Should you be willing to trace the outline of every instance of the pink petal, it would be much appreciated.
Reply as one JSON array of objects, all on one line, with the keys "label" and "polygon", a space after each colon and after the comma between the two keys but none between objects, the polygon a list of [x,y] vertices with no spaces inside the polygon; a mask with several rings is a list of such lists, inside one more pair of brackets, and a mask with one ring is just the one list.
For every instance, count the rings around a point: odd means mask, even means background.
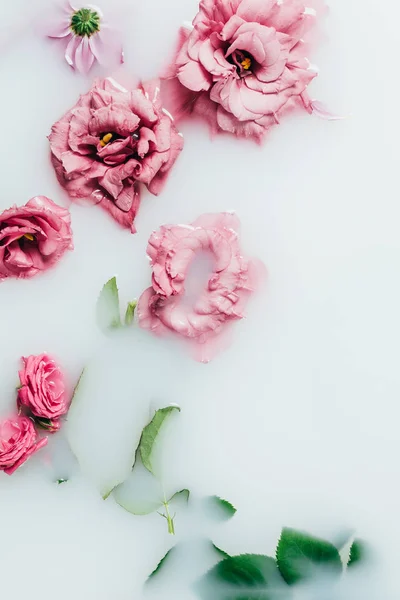
[{"label": "pink petal", "polygon": [[197,91],[208,90],[211,84],[211,77],[198,62],[191,61],[179,69],[178,74],[178,79],[184,86],[193,91]]},{"label": "pink petal", "polygon": [[80,42],[80,38],[79,38],[74,35],[73,35],[70,40],[67,46],[65,53],[65,58],[69,65],[73,68],[75,68],[75,56],[76,50]]},{"label": "pink petal", "polygon": [[89,38],[89,46],[95,58],[101,65],[114,64],[121,64],[124,62],[122,45],[115,37],[115,33],[107,29],[106,30],[103,25],[102,31],[94,35]]},{"label": "pink petal", "polygon": [[323,119],[328,120],[341,120],[346,118],[346,117],[334,113],[330,111],[326,105],[320,101],[313,100],[310,105],[313,113],[317,116]]},{"label": "pink petal", "polygon": [[78,71],[84,74],[87,74],[92,66],[94,61],[94,56],[91,50],[88,37],[84,36],[82,39],[76,50],[75,55],[75,64]]},{"label": "pink petal", "polygon": [[57,21],[50,25],[46,33],[48,37],[53,38],[61,38],[66,37],[70,35],[73,35],[70,28],[70,20],[63,19],[62,21]]}]

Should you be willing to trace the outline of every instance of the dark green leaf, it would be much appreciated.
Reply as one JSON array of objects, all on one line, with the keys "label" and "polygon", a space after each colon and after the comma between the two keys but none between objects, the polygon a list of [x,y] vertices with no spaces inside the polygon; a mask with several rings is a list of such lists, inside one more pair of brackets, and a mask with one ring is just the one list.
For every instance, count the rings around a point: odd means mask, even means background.
[{"label": "dark green leaf", "polygon": [[137,303],[138,302],[134,301],[128,303],[127,308],[125,315],[125,324],[126,326],[130,326],[133,321],[134,316]]},{"label": "dark green leaf", "polygon": [[215,495],[214,496],[210,496],[204,499],[204,505],[207,515],[214,519],[219,521],[223,521],[228,520],[234,516],[237,511],[235,507],[229,502]]},{"label": "dark green leaf", "polygon": [[121,327],[120,309],[118,289],[116,281],[116,277],[112,277],[103,287],[97,302],[97,319],[99,327],[104,331]]},{"label": "dark green leaf", "polygon": [[138,449],[143,464],[148,471],[154,475],[153,465],[152,463],[153,453],[158,435],[166,419],[175,411],[180,411],[180,408],[176,406],[170,406],[168,407],[157,410],[152,420],[143,430]]},{"label": "dark green leaf", "polygon": [[348,567],[352,567],[368,558],[368,549],[364,541],[359,539],[355,539],[353,543],[350,550],[350,555],[348,563]]},{"label": "dark green leaf", "polygon": [[268,556],[247,554],[227,558],[221,561],[206,574],[196,585],[196,590],[200,598],[204,600],[286,600],[290,597],[290,593],[278,570],[274,559]]},{"label": "dark green leaf", "polygon": [[312,578],[315,573],[317,568],[322,568],[324,573],[334,573],[340,574],[342,571],[342,564],[339,553],[336,547],[331,543],[292,529],[284,528],[281,535],[276,552],[276,556],[278,567],[283,577],[287,583],[291,585],[306,579]]}]

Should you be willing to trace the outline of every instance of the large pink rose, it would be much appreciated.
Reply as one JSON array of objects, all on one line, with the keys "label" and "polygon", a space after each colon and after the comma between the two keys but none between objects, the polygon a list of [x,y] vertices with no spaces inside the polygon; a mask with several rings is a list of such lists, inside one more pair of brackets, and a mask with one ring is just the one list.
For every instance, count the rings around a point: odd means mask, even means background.
[{"label": "large pink rose", "polygon": [[26,409],[29,415],[33,417],[38,425],[46,429],[51,432],[57,431],[60,427],[60,418],[67,413],[70,403],[70,398],[66,391],[64,376],[59,367],[52,358],[45,354],[34,356],[30,356],[22,359],[24,366],[19,372],[21,386],[18,391],[18,404]]},{"label": "large pink rose", "polygon": [[194,20],[192,29],[181,29],[177,54],[165,77],[169,79],[177,78],[179,85],[173,96],[180,96],[180,106],[208,118],[214,131],[227,131],[240,136],[252,136],[259,140],[270,127],[279,122],[281,115],[297,105],[311,112],[311,102],[305,89],[316,75],[306,57],[307,50],[306,35],[315,24],[316,10],[308,8],[315,0],[306,3],[300,0],[202,0],[198,14]]},{"label": "large pink rose", "polygon": [[6,474],[11,475],[19,467],[29,459],[34,453],[47,444],[47,438],[43,438],[37,441],[37,435],[33,424],[31,420],[24,416],[16,416],[0,423],[0,470],[3,470]]},{"label": "large pink rose", "polygon": [[[202,352],[196,353],[198,358],[205,362],[214,354],[215,346],[211,349],[209,342],[221,334],[227,325],[243,318],[246,305],[250,296],[259,283],[260,262],[246,259],[241,254],[238,237],[239,222],[237,217],[230,213],[203,215],[190,225],[165,225],[151,235],[147,249],[152,269],[152,286],[143,293],[138,302],[137,313],[140,326],[157,334],[174,332],[203,346]],[[214,268],[202,295],[190,306],[184,301],[186,276],[191,263],[196,254],[202,251],[210,251],[214,259]]]},{"label": "large pink rose", "polygon": [[135,231],[133,222],[139,207],[140,199],[140,184],[145,184],[151,193],[157,195],[161,192],[169,173],[183,146],[183,138],[178,132],[169,113],[162,109],[158,82],[147,83],[132,91],[128,91],[111,79],[96,81],[90,92],[81,96],[76,106],[65,114],[53,127],[49,137],[53,162],[59,182],[64,186],[71,198],[90,199],[104,208],[123,226]]},{"label": "large pink rose", "polygon": [[9,277],[29,278],[55,265],[67,249],[73,249],[70,212],[66,209],[59,206],[47,197],[37,196],[28,201],[27,205],[20,207],[13,207],[0,214],[0,280]]}]

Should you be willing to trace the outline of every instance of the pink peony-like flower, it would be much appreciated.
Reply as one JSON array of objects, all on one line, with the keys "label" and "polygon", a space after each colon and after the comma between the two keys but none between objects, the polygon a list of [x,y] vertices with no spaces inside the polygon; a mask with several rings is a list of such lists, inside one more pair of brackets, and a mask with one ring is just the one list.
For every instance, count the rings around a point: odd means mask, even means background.
[{"label": "pink peony-like flower", "polygon": [[14,206],[0,214],[0,280],[9,277],[29,278],[47,269],[55,264],[68,249],[73,249],[70,211],[59,206],[45,196],[37,196],[28,201],[25,206],[19,207]]},{"label": "pink peony-like flower", "polygon": [[35,356],[30,356],[22,359],[24,366],[19,372],[21,386],[18,390],[18,403],[19,407],[24,407],[37,424],[51,432],[57,431],[61,427],[60,418],[68,412],[70,402],[70,398],[67,393],[63,373],[53,359],[46,354],[42,354]]},{"label": "pink peony-like flower", "polygon": [[[243,318],[245,307],[250,296],[257,286],[259,280],[260,270],[258,261],[244,259],[239,248],[238,234],[239,222],[237,217],[232,213],[205,214],[190,225],[165,225],[151,235],[147,249],[152,268],[152,286],[143,293],[138,302],[137,312],[140,326],[158,334],[162,334],[171,331],[204,345],[221,334],[227,324]],[[214,259],[214,268],[203,293],[190,308],[184,301],[186,276],[191,263],[196,253],[201,251],[210,251]],[[201,360],[208,360],[203,352]]]},{"label": "pink peony-like flower", "polygon": [[62,117],[52,128],[50,139],[52,159],[58,179],[72,198],[90,199],[99,204],[119,223],[135,232],[134,221],[140,202],[139,184],[145,184],[151,193],[157,195],[161,192],[171,169],[183,147],[183,138],[178,132],[169,113],[162,109],[157,80],[141,85],[132,91],[128,91],[111,79],[96,81],[90,92],[81,97],[76,106]]},{"label": "pink peony-like flower", "polygon": [[47,36],[64,42],[66,47],[65,58],[68,64],[73,68],[84,74],[89,72],[95,61],[107,65],[123,63],[123,49],[117,31],[107,23],[100,8],[92,4],[83,3],[78,0],[76,3],[65,2],[58,18],[56,17],[46,32]]},{"label": "pink peony-like flower", "polygon": [[37,435],[33,424],[31,420],[24,416],[16,416],[0,423],[0,470],[3,470],[6,474],[10,475],[36,452],[47,444],[47,438],[43,438],[37,441]]},{"label": "pink peony-like flower", "polygon": [[223,0],[202,0],[192,28],[181,28],[177,53],[166,74],[166,78],[176,83],[173,94],[176,114],[186,111],[201,115],[209,121],[213,131],[227,131],[243,137],[254,137],[259,141],[269,128],[280,121],[280,117],[297,105],[312,113],[312,104],[306,88],[316,75],[306,57],[308,52],[307,35],[315,25],[317,11],[309,5],[316,4],[316,0]]}]

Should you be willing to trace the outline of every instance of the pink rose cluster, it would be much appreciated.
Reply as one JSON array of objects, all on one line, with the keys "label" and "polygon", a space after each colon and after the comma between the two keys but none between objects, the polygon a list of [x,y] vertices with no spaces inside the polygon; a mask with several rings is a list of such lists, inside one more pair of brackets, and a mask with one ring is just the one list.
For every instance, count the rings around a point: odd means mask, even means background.
[{"label": "pink rose cluster", "polygon": [[268,129],[279,121],[286,112],[298,106],[312,113],[312,104],[306,89],[317,73],[312,69],[307,56],[309,49],[308,39],[311,31],[315,28],[318,10],[316,0],[209,0],[202,0],[192,28],[182,28],[175,58],[165,74],[166,79],[178,83],[174,90],[174,102],[176,111],[184,109],[207,118],[213,131],[226,131],[242,137],[252,137],[259,141]]},{"label": "pink rose cluster", "polygon": [[18,414],[0,423],[0,469],[10,475],[35,453],[47,444],[49,438],[39,436],[37,428],[43,429],[50,433],[58,431],[61,426],[61,419],[68,411],[71,399],[67,391],[64,376],[59,367],[52,358],[45,354],[23,358],[23,367],[19,372],[20,382],[17,401]]},{"label": "pink rose cluster", "polygon": [[[241,253],[238,238],[239,221],[236,215],[229,213],[203,215],[190,225],[165,225],[151,235],[147,249],[152,269],[152,285],[141,296],[138,303],[137,312],[140,326],[157,334],[173,332],[194,342],[200,352],[195,351],[200,361],[208,362],[217,348],[215,342],[230,323],[242,319],[248,299],[258,285],[262,266],[256,261],[245,259]],[[201,251],[211,252],[214,260],[214,268],[202,295],[189,307],[185,302],[185,282],[189,267],[196,254]]]},{"label": "pink rose cluster", "polygon": [[73,199],[88,199],[102,207],[121,225],[135,232],[134,220],[140,204],[140,185],[145,185],[152,194],[158,195],[163,188],[170,172],[183,147],[183,138],[178,132],[169,113],[162,108],[158,81],[149,82],[129,91],[112,79],[97,80],[89,92],[81,96],[77,104],[55,124],[49,137],[53,164],[59,181]]},{"label": "pink rose cluster", "polygon": [[10,277],[29,278],[48,269],[58,262],[65,252],[73,249],[70,212],[44,196],[36,196],[27,202],[26,206],[18,207],[14,206],[0,214],[0,280]]}]

